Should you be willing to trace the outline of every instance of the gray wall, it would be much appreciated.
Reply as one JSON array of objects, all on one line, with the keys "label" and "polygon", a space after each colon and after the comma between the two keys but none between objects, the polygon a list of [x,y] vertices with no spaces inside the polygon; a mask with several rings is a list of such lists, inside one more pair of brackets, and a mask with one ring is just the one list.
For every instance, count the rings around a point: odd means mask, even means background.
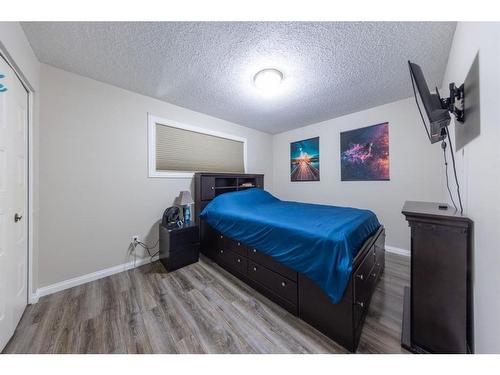
[{"label": "gray wall", "polygon": [[266,189],[272,190],[272,135],[266,134],[89,79],[42,64],[41,75],[40,195],[39,287],[45,286],[121,264],[133,260],[128,251],[131,236],[137,234],[151,245],[157,240],[157,223],[164,209],[172,204],[179,191],[191,189],[192,179],[148,178],[147,161],[147,113],[189,124],[248,138],[248,172],[264,173]]},{"label": "gray wall", "polygon": [[[439,145],[431,145],[423,128],[413,98],[403,100],[279,134],[274,137],[274,190],[279,197],[284,199],[371,209],[376,213],[382,224],[386,227],[387,245],[407,250],[409,246],[409,230],[400,210],[405,200],[441,201],[443,194],[442,190],[443,168],[441,149]],[[376,124],[389,121],[390,181],[353,182],[340,180],[340,132]],[[290,182],[290,143],[297,140],[320,136],[320,182]]]},{"label": "gray wall", "polygon": [[[462,84],[476,55],[479,51],[480,96],[481,106],[481,135],[456,153],[457,166],[465,213],[474,221],[474,312],[476,353],[500,353],[500,273],[498,269],[500,262],[500,252],[498,242],[500,223],[500,141],[499,113],[500,103],[498,91],[500,84],[500,23],[478,23],[460,22],[457,26],[444,79],[443,86],[451,82]],[[450,128],[453,137],[454,124]],[[451,189],[455,190],[453,180]]]}]

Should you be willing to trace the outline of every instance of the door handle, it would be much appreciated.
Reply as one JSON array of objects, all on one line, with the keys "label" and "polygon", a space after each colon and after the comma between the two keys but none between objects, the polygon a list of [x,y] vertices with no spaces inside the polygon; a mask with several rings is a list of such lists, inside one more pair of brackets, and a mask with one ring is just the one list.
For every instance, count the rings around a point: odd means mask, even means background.
[{"label": "door handle", "polygon": [[14,217],[14,221],[17,222],[21,220],[23,216],[18,214],[17,212]]}]

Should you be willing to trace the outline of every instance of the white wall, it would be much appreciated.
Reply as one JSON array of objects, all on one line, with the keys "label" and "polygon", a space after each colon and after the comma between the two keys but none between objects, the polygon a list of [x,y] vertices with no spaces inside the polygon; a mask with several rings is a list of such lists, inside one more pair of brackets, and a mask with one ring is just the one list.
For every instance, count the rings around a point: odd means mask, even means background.
[{"label": "white wall", "polygon": [[[475,348],[477,353],[500,353],[500,326],[499,322],[500,312],[500,247],[498,238],[500,226],[500,131],[499,121],[500,99],[498,92],[500,85],[500,23],[461,23],[457,25],[445,75],[443,85],[453,82],[459,84],[463,82],[478,51],[480,60],[479,69],[480,79],[481,135],[456,153],[457,165],[465,212],[474,222],[474,298],[475,330]],[[454,124],[450,128],[453,137]]]},{"label": "white wall", "polygon": [[[431,145],[424,130],[415,105],[414,98],[403,100],[279,134],[274,136],[274,192],[282,199],[364,208],[374,211],[386,229],[387,236],[386,245],[409,250],[409,229],[401,211],[404,201],[409,200],[438,201],[442,200],[443,167],[441,149],[439,145]],[[376,124],[389,121],[390,181],[341,181],[340,170],[340,132]],[[290,182],[290,142],[313,137],[320,136],[320,182]]]},{"label": "white wall", "polygon": [[32,280],[32,292],[36,292],[38,276],[38,221],[39,205],[38,184],[39,178],[38,149],[39,127],[39,107],[40,65],[19,23],[17,22],[0,22],[0,43],[2,48],[13,61],[33,90],[32,124],[33,128],[32,140],[33,148],[33,222],[33,255],[32,263],[33,267]]},{"label": "white wall", "polygon": [[147,157],[147,112],[158,116],[247,138],[248,156],[248,173],[265,173],[265,187],[272,190],[272,136],[267,134],[192,111],[48,66],[42,64],[41,75],[40,195],[40,231],[39,286],[41,287],[124,263],[134,259],[127,253],[131,237],[136,234],[152,245],[157,239],[157,222],[166,207],[171,206],[179,191],[191,189],[192,179],[174,179],[148,178]]}]

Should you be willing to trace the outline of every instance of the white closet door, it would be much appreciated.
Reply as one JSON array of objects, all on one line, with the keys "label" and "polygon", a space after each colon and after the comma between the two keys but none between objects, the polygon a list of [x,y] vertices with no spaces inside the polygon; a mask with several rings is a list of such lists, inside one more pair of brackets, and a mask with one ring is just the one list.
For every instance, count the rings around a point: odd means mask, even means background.
[{"label": "white closet door", "polygon": [[27,198],[27,132],[28,110],[28,93],[4,59],[0,56],[0,75],[4,76],[0,81],[0,112],[0,351],[4,348],[17,326],[27,304]]}]

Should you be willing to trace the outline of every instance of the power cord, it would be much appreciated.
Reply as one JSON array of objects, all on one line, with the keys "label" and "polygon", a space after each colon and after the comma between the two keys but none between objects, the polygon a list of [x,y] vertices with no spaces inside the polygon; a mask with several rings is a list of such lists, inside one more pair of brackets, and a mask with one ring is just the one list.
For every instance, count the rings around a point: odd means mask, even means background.
[{"label": "power cord", "polygon": [[151,254],[151,251],[158,245],[159,241],[159,238],[154,245],[150,247],[146,245],[146,244],[138,240],[134,241],[134,250],[137,245],[138,245],[145,249],[147,252],[150,258],[150,262],[152,262],[153,258],[157,255],[159,254],[159,250],[157,251],[153,254]]},{"label": "power cord", "polygon": [[441,144],[441,148],[443,149],[443,154],[445,166],[446,183],[448,192],[452,202],[455,209],[456,211],[457,209],[457,207],[455,202],[449,185],[448,168],[448,164],[446,154],[446,149],[447,145],[445,141],[443,140]]},{"label": "power cord", "polygon": [[455,180],[457,188],[457,193],[460,207],[460,211],[462,215],[463,213],[463,208],[460,191],[460,188],[457,175],[456,167],[452,142],[450,138],[449,132],[447,127],[445,127],[446,134],[448,138],[450,141],[450,150],[452,158],[452,162]]}]

